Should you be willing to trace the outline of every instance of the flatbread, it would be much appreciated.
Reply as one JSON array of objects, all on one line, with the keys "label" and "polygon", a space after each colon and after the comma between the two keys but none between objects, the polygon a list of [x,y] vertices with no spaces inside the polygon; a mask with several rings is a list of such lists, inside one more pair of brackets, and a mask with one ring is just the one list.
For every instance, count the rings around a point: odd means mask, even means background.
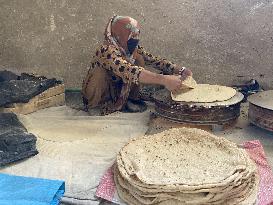
[{"label": "flatbread", "polygon": [[193,89],[187,89],[181,90],[181,93],[177,94],[172,93],[171,96],[174,101],[185,102],[208,103],[213,102],[219,102],[228,100],[234,96],[235,96],[236,92],[236,90],[230,87],[223,86],[217,85],[201,84],[197,84],[197,86]]},{"label": "flatbread", "polygon": [[183,81],[182,82],[181,89],[183,90],[184,89],[188,89],[189,88],[193,89],[194,88],[197,86],[197,82],[191,77],[193,76],[189,76]]},{"label": "flatbread", "polygon": [[164,205],[171,204],[175,205],[190,204],[200,205],[213,204],[247,204],[255,204],[258,190],[257,189],[258,184],[257,169],[255,164],[249,157],[244,149],[238,148],[236,144],[229,141],[224,138],[220,138],[200,129],[184,128],[167,130],[151,136],[145,136],[134,139],[130,141],[122,148],[117,157],[117,162],[114,167],[114,176],[120,198],[129,204],[141,204],[146,205],[159,204]]},{"label": "flatbread", "polygon": [[[238,180],[242,179],[240,178],[248,179],[249,177],[253,172],[256,168],[254,164],[249,158],[250,157],[245,157],[246,162],[247,166],[243,166],[238,170],[237,170],[224,180],[217,182],[219,183],[209,184],[205,184],[193,185],[183,184],[161,185],[163,186],[148,184],[146,184],[142,182],[136,177],[134,177],[134,174],[128,174],[125,168],[125,164],[121,158],[118,154],[117,161],[119,165],[118,167],[121,174],[123,178],[127,180],[127,181],[138,189],[142,191],[154,193],[154,192],[171,191],[177,190],[182,191],[185,193],[209,192],[215,192],[215,190],[223,189],[228,186],[233,185],[237,185]],[[201,136],[196,135],[199,137]],[[244,168],[247,167],[246,169]]]},{"label": "flatbread", "polygon": [[244,150],[238,148],[236,144],[229,141],[223,138],[219,138],[203,130],[182,128],[183,129],[176,129],[168,130],[158,134],[138,139],[127,144],[120,152],[120,154],[125,165],[126,172],[131,175],[135,175],[142,183],[157,185],[168,185],[173,186],[173,184],[196,185],[217,184],[222,181],[231,181],[231,176],[238,170],[245,169],[247,165],[244,159]]},{"label": "flatbread", "polygon": [[120,184],[115,173],[114,176],[118,194],[122,200],[128,204],[129,205],[133,204],[137,205],[144,204],[170,205],[183,205],[187,204],[202,205],[224,204],[235,205],[255,205],[257,201],[257,196],[259,184],[259,178],[257,175],[253,175],[252,179],[251,180],[248,184],[246,184],[245,188],[242,190],[237,191],[237,195],[230,192],[224,192],[225,195],[230,197],[227,199],[224,198],[216,201],[214,200],[209,201],[205,200],[193,201],[188,201],[176,199],[163,197],[162,199],[156,197],[154,201],[154,203],[146,203],[147,198],[139,198],[141,197],[134,194],[132,194],[132,190],[130,190]]},{"label": "flatbread", "polygon": [[210,197],[213,197],[213,195],[210,195],[206,193],[208,192],[199,193],[191,194],[193,193],[173,192],[164,192],[150,193],[146,193],[141,191],[137,189],[133,186],[125,181],[119,174],[117,168],[116,168],[114,172],[115,172],[116,179],[119,185],[130,192],[135,198],[142,198],[147,200],[146,204],[153,203],[157,200],[158,202],[173,198],[178,200],[183,201],[202,200],[209,200]]}]

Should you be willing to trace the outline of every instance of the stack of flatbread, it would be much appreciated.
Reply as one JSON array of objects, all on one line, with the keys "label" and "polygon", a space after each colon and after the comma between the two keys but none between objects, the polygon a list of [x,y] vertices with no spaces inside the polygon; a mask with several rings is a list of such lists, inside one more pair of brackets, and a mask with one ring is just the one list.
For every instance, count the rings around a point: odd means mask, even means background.
[{"label": "stack of flatbread", "polygon": [[171,205],[193,204],[197,205],[214,204],[234,204],[250,205],[256,203],[258,188],[258,178],[256,166],[248,156],[244,149],[239,148],[233,143],[223,138],[217,137],[205,131],[198,129],[183,128],[181,129],[171,129],[155,135],[137,138],[132,140],[122,148],[117,157],[117,161],[114,167],[114,177],[118,193],[121,199],[130,205],[148,204]]}]

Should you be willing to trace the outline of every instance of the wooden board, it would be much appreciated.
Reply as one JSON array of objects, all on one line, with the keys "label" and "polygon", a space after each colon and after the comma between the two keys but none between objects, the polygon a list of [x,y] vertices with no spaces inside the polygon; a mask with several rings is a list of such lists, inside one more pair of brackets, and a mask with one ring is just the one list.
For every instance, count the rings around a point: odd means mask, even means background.
[{"label": "wooden board", "polygon": [[63,94],[65,91],[65,85],[63,84],[61,84],[54,87],[50,88],[49,89],[34,97],[34,98],[38,100],[42,100],[56,95]]},{"label": "wooden board", "polygon": [[18,103],[12,108],[0,108],[0,112],[12,112],[18,114],[28,114],[39,110],[42,109],[54,106],[64,105],[65,103],[65,93],[57,95],[41,100],[32,99],[27,103]]},{"label": "wooden board", "polygon": [[17,114],[28,114],[39,110],[42,109],[54,106],[64,105],[65,103],[65,93],[64,95],[65,88],[64,84],[63,84],[50,88],[45,91],[31,99],[28,103],[16,103],[11,105],[11,106],[4,108],[0,108],[0,112],[13,112]]}]

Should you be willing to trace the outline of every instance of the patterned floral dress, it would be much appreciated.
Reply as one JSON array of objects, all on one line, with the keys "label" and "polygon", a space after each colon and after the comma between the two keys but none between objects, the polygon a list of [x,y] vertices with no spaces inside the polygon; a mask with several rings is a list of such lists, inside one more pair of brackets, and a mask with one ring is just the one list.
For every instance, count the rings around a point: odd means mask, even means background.
[{"label": "patterned floral dress", "polygon": [[91,62],[89,70],[83,82],[82,91],[83,99],[84,103],[87,108],[100,108],[103,115],[104,114],[108,114],[123,109],[126,104],[128,99],[132,98],[133,99],[138,96],[139,76],[145,65],[151,66],[159,70],[163,74],[172,74],[176,65],[165,59],[162,59],[151,54],[145,51],[143,47],[139,46],[137,48],[137,55],[141,57],[143,64],[136,59],[134,65],[127,61],[118,48],[113,45],[101,45],[96,51]]}]

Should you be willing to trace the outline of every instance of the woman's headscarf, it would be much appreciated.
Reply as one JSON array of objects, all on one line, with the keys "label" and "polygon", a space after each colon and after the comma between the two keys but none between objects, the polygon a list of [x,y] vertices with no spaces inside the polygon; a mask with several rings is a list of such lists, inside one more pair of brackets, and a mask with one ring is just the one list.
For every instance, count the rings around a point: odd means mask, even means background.
[{"label": "woman's headscarf", "polygon": [[[105,32],[105,44],[112,45],[113,45],[119,49],[122,54],[126,57],[126,60],[133,64],[135,63],[135,59],[133,58],[134,54],[128,53],[128,48],[127,44],[129,39],[133,38],[134,39],[139,39],[140,29],[138,22],[134,19],[130,17],[122,16],[113,16],[109,21],[106,27]],[[113,110],[121,110],[124,105],[124,103],[127,99],[129,95],[131,84],[130,82],[123,84],[120,95],[116,102],[115,101]]]},{"label": "woman's headscarf", "polygon": [[105,42],[108,44],[116,46],[127,58],[127,60],[128,60],[132,63],[134,62],[133,55],[129,54],[128,51],[127,43],[130,38],[139,39],[140,30],[140,26],[138,22],[134,19],[130,17],[124,16],[113,16],[109,21],[106,27],[105,34]]}]

